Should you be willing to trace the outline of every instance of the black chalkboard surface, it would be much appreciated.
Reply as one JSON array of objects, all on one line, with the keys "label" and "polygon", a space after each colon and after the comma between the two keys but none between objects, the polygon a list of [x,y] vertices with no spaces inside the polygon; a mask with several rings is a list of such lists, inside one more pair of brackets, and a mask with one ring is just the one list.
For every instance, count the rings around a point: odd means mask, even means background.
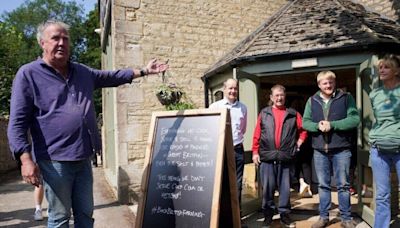
[{"label": "black chalkboard surface", "polygon": [[238,202],[236,192],[235,172],[229,114],[226,109],[218,110],[199,109],[195,110],[163,112],[153,113],[145,164],[145,169],[142,184],[143,197],[139,205],[136,227],[154,228],[159,227],[239,227],[240,221]]}]

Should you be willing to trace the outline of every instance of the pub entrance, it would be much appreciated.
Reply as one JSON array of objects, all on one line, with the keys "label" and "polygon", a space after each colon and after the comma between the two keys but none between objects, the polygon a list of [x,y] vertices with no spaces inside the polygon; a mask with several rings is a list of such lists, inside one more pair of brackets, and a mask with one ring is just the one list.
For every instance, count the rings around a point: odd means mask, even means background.
[{"label": "pub entrance", "polygon": [[[305,72],[291,72],[284,74],[260,76],[256,82],[258,89],[258,104],[257,113],[269,104],[270,88],[276,84],[282,84],[286,89],[286,106],[294,108],[302,115],[303,115],[305,104],[309,97],[319,90],[316,80],[316,75],[322,70],[332,70],[336,75],[336,79],[337,87],[352,94],[355,99],[357,99],[356,87],[357,77],[356,68],[341,68],[337,69],[317,69]],[[260,207],[260,185],[257,171],[251,160],[251,148],[249,145],[245,147],[250,149],[246,151],[245,180],[249,180],[250,178],[254,178],[254,186],[247,181],[243,187],[243,211],[249,212],[255,208]],[[317,187],[317,179],[315,175],[313,164],[311,163],[312,192],[315,194],[318,192]],[[354,140],[354,147],[352,164],[355,169],[357,161],[357,138],[355,135]],[[293,188],[296,192],[298,189],[298,177],[294,167],[292,178]],[[308,148],[306,145],[303,152],[311,159],[313,152],[309,141],[308,144]],[[254,130],[254,126],[248,125],[247,134],[252,134]],[[353,180],[350,182],[354,184],[354,189],[358,189],[355,185],[358,181]],[[240,89],[241,96],[247,91]],[[352,174],[356,173],[354,169],[353,170]]]}]

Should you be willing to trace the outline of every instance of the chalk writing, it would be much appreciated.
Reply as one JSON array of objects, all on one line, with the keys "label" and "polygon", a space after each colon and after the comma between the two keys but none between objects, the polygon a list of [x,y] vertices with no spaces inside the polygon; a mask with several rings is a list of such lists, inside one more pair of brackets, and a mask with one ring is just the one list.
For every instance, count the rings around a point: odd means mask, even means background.
[{"label": "chalk writing", "polygon": [[172,215],[181,216],[188,216],[201,218],[206,215],[203,212],[199,211],[191,211],[183,209],[183,210],[169,208],[163,208],[159,206],[155,207],[153,207],[151,211],[152,211],[152,214],[156,214],[156,213]]},{"label": "chalk writing", "polygon": [[208,227],[212,207],[211,203],[213,188],[218,135],[219,118],[214,116],[197,116],[178,119],[176,117],[160,119],[157,125],[153,155],[148,187],[148,192],[145,212],[153,216],[144,219],[144,227],[153,227],[159,224],[174,224],[177,218],[184,218],[185,224],[204,224],[204,227]]}]

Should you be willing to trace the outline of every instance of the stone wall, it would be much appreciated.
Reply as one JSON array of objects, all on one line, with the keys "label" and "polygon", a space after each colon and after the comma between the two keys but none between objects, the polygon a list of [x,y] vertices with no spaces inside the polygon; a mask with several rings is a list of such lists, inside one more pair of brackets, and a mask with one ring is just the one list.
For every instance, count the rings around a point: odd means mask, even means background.
[{"label": "stone wall", "polygon": [[8,120],[1,117],[0,118],[0,174],[5,173],[17,167],[16,163],[13,159],[10,153],[7,136],[7,130]]},{"label": "stone wall", "polygon": [[[169,1],[145,0],[140,1],[114,0],[112,8],[111,33],[113,48],[113,65],[115,69],[127,67],[141,67],[150,59],[156,57],[163,61],[169,59],[170,69],[165,75],[166,83],[175,83],[179,86],[184,87],[188,100],[192,101],[199,108],[204,107],[203,83],[201,79],[204,72],[228,51],[249,34],[274,13],[278,11],[287,1],[265,0],[184,0]],[[150,121],[151,112],[163,110],[155,95],[155,88],[162,83],[162,76],[150,76],[136,80],[132,84],[119,87],[117,91],[117,153],[121,173],[123,172],[127,180],[120,179],[120,183],[129,183],[130,195],[129,201],[135,203],[138,198],[139,187],[141,179]]]}]

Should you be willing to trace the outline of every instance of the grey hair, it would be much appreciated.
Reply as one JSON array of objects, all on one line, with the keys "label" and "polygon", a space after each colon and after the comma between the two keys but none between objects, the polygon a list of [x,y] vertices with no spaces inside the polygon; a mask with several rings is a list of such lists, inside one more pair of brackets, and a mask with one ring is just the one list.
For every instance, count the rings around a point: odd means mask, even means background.
[{"label": "grey hair", "polygon": [[227,86],[227,83],[230,81],[232,81],[236,83],[237,86],[238,84],[238,80],[232,78],[228,78],[225,82],[224,80],[223,87],[224,90]]},{"label": "grey hair", "polygon": [[37,41],[39,44],[43,37],[43,33],[45,29],[52,25],[56,25],[61,27],[62,28],[69,34],[69,32],[70,26],[65,23],[64,22],[52,19],[50,19],[38,25],[37,29],[37,33],[36,35]]}]

